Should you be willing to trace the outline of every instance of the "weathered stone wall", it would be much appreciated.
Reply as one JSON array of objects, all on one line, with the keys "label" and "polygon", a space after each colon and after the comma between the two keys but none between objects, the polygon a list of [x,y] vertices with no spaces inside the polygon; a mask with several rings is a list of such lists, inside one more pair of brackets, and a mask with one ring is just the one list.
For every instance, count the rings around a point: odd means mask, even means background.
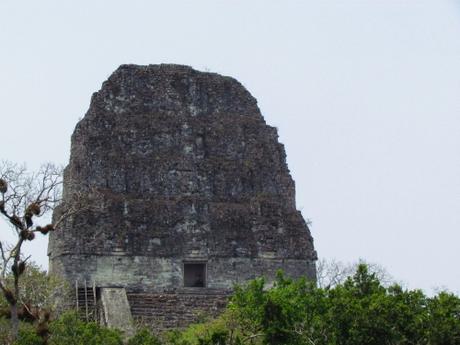
[{"label": "weathered stone wall", "polygon": [[156,331],[161,331],[174,328],[181,328],[193,323],[201,321],[205,318],[216,316],[224,309],[228,301],[229,295],[229,291],[222,290],[209,290],[191,289],[187,292],[183,288],[182,291],[172,291],[160,293],[147,293],[132,291],[128,293],[128,299],[131,306],[131,312],[138,324],[150,325]]},{"label": "weathered stone wall", "polygon": [[[87,281],[90,285],[94,281],[97,286],[122,286],[151,291],[161,291],[184,286],[183,273],[183,258],[158,258],[146,256],[136,256],[114,255],[103,256],[91,255],[77,255],[63,255],[53,259],[53,265],[52,270],[80,282]],[[263,276],[270,282],[274,279],[278,270],[283,270],[291,276],[298,277],[314,274],[314,263],[305,263],[306,260],[261,258],[239,258],[208,258],[207,263],[207,287],[217,289],[231,289],[235,283],[242,284],[248,280]]]},{"label": "weathered stone wall", "polygon": [[271,280],[280,268],[293,277],[306,276],[314,280],[316,254],[308,227],[296,208],[294,183],[287,168],[284,147],[279,143],[276,129],[266,125],[255,100],[241,84],[232,78],[196,71],[189,67],[173,65],[154,65],[146,66],[124,65],[115,71],[92,98],[88,112],[77,125],[72,138],[71,157],[64,176],[64,198],[68,203],[75,192],[97,191],[95,207],[72,218],[50,236],[49,253],[51,270],[71,280],[95,281],[98,286],[122,286],[155,292],[183,287],[183,263],[189,261],[207,262],[207,288],[230,289],[235,282],[243,282],[263,274]]}]

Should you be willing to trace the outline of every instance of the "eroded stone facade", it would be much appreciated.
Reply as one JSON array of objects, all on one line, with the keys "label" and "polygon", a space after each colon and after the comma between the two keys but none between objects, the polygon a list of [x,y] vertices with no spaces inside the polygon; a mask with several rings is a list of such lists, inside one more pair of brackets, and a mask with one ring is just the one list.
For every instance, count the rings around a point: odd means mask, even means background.
[{"label": "eroded stone facade", "polygon": [[72,138],[71,157],[64,176],[64,198],[68,200],[74,192],[97,190],[97,207],[70,219],[49,238],[50,269],[71,280],[95,282],[97,286],[122,286],[131,291],[157,293],[178,291],[184,287],[184,263],[195,262],[204,263],[206,271],[206,287],[200,289],[200,294],[219,290],[228,291],[234,285],[262,275],[272,280],[278,269],[282,269],[290,276],[315,278],[315,253],[310,232],[300,212],[296,210],[294,184],[287,167],[284,146],[279,143],[276,129],[266,124],[257,106],[257,102],[237,80],[216,74],[200,72],[186,66],[172,65],[121,65],[92,97],[89,111],[77,125]]}]

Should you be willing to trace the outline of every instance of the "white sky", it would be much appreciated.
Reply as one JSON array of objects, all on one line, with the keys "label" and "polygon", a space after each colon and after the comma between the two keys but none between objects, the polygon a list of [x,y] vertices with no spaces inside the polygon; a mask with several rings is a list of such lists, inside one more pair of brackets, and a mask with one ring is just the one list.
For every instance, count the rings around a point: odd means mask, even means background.
[{"label": "white sky", "polygon": [[[379,263],[410,288],[419,287],[429,291],[436,287],[445,287],[458,293],[460,289],[460,228],[460,0],[414,1],[407,0],[265,1],[132,1],[35,1],[1,0],[0,5],[0,158],[26,163],[31,169],[46,161],[66,164],[69,158],[70,136],[77,121],[87,110],[91,95],[119,64],[179,63],[235,77],[242,82],[257,99],[267,123],[278,127],[281,141],[286,147],[289,167],[296,182],[298,207],[305,217],[313,221],[312,231],[320,257],[351,261],[361,258]],[[46,265],[46,241],[33,242],[31,250],[36,261]],[[9,229],[3,224],[0,239],[6,239]]]}]

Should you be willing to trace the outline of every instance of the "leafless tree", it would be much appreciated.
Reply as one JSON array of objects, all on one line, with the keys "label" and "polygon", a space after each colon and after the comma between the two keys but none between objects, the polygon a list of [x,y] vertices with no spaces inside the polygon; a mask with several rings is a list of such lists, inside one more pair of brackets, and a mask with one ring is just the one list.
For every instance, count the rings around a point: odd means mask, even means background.
[{"label": "leafless tree", "polygon": [[350,276],[354,273],[354,266],[351,264],[345,264],[334,259],[328,260],[322,258],[317,261],[317,283],[318,287],[324,288],[328,287],[332,287],[342,283]]},{"label": "leafless tree", "polygon": [[359,264],[366,264],[368,267],[370,272],[375,274],[378,279],[385,287],[395,283],[394,278],[389,274],[385,268],[378,264],[367,262],[364,260],[360,259],[356,262],[350,263],[344,263],[334,259],[328,260],[323,258],[318,260],[317,265],[317,286],[323,288],[332,287],[344,283],[346,279],[354,274]]},{"label": "leafless tree", "polygon": [[[37,234],[45,235],[54,230],[64,220],[82,210],[82,202],[71,202],[66,205],[62,203],[61,197],[62,193],[62,168],[50,163],[42,165],[38,172],[29,172],[25,166],[16,164],[3,160],[0,164],[0,213],[10,226],[16,237],[15,243],[8,243],[0,240],[0,252],[1,256],[0,269],[0,289],[9,305],[10,309],[12,334],[13,338],[17,338],[19,322],[18,317],[18,309],[20,301],[20,278],[26,268],[29,257],[22,256],[22,247],[25,242],[34,240]],[[40,224],[40,218],[47,214],[59,205],[61,209],[57,218],[47,224]]]}]

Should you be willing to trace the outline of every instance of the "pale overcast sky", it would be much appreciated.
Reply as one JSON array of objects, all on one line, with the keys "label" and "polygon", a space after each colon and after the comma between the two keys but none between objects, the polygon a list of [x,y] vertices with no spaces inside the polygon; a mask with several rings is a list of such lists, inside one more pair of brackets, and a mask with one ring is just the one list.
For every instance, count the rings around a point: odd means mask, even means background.
[{"label": "pale overcast sky", "polygon": [[[27,163],[31,169],[46,161],[67,164],[69,156],[70,137],[75,125],[87,110],[91,95],[119,64],[177,63],[236,77],[256,98],[268,124],[278,127],[281,141],[285,144],[289,167],[296,182],[298,207],[313,224],[311,229],[319,256],[349,262],[361,258],[383,265],[396,278],[411,288],[419,287],[429,291],[437,287],[444,287],[458,293],[460,289],[460,157],[460,1],[448,0],[414,1],[406,0],[230,1],[95,1],[35,1],[1,0],[0,5],[0,129],[0,158]],[[46,239],[29,247],[36,261],[46,266]],[[4,223],[0,238],[5,239],[9,230]]]}]

